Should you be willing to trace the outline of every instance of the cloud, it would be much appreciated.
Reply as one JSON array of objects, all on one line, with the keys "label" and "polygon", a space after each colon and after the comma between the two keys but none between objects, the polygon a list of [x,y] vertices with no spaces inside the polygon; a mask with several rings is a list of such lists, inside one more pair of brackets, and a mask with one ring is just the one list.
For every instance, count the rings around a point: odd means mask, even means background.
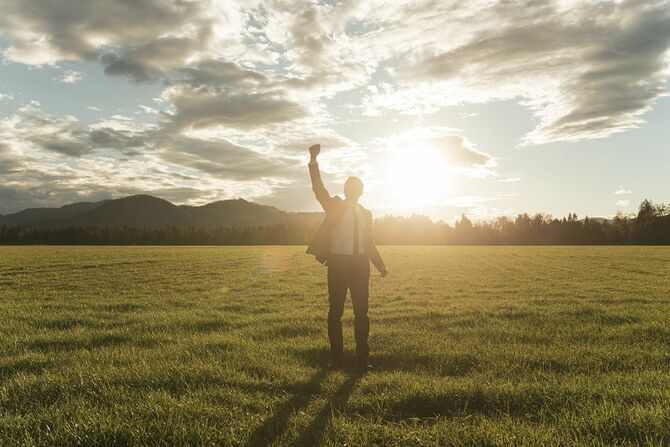
[{"label": "cloud", "polygon": [[[35,105],[23,107],[2,122],[2,133],[10,138],[10,145],[23,153],[15,158],[42,157],[42,161],[33,161],[31,175],[17,188],[23,190],[19,203],[31,200],[41,204],[46,199],[26,191],[47,188],[47,182],[57,182],[64,188],[50,196],[52,200],[72,197],[76,189],[95,191],[94,182],[108,186],[111,195],[124,191],[179,191],[183,198],[192,193],[190,200],[211,196],[207,191],[251,197],[264,195],[295,177],[295,156],[286,156],[293,133],[286,131],[287,139],[279,137],[275,130],[298,120],[305,129],[314,130],[314,110],[321,111],[314,98],[291,92],[297,74],[284,70],[280,76],[272,68],[266,73],[259,72],[250,61],[277,62],[276,49],[254,39],[249,33],[259,31],[247,18],[252,12],[257,19],[263,14],[256,4],[212,1],[188,2],[165,0],[141,0],[130,5],[93,0],[84,4],[67,0],[57,5],[42,5],[36,0],[18,3],[0,0],[3,14],[0,18],[0,34],[10,42],[4,53],[5,60],[31,65],[53,65],[61,61],[100,61],[107,75],[125,76],[136,82],[161,82],[165,88],[160,96],[162,112],[145,106],[140,109],[153,116],[153,125],[140,125],[128,117],[114,116],[85,127],[76,117],[50,115]],[[45,183],[39,181],[39,173],[67,159],[67,180],[44,177]],[[143,171],[136,162],[147,157],[164,168],[149,175],[125,175]],[[217,129],[236,134],[236,142],[209,134]],[[190,185],[173,184],[156,185],[150,180],[168,177]],[[114,163],[124,167],[124,174],[110,169]],[[63,80],[76,81],[77,74],[67,73]],[[99,107],[91,106],[90,110],[101,111]]]},{"label": "cloud", "polygon": [[484,166],[492,161],[492,157],[479,151],[464,137],[460,135],[444,135],[428,140],[428,143],[437,146],[449,162],[455,165],[470,166]]},{"label": "cloud", "polygon": [[[175,190],[185,194],[190,191],[194,195],[189,199],[199,203],[216,192],[220,200],[223,193],[247,197],[254,197],[269,194],[273,188],[287,183],[295,174],[295,160],[280,153],[265,154],[221,138],[201,138],[185,136],[166,123],[155,124],[139,123],[129,116],[114,115],[84,127],[74,116],[53,116],[41,110],[38,103],[34,102],[20,108],[17,113],[0,121],[0,136],[5,142],[0,147],[1,174],[14,174],[22,170],[21,179],[11,182],[4,178],[6,183],[23,192],[15,197],[17,203],[23,203],[31,198],[39,205],[50,197],[54,200],[77,196],[76,191],[100,191],[109,186],[109,196],[117,196],[122,193],[159,192],[175,197]],[[47,190],[49,184],[56,182],[60,191],[50,196],[37,195],[27,190]],[[60,177],[43,175],[53,170],[59,173]],[[139,175],[146,171],[150,165],[151,173]],[[67,169],[62,168],[66,159]]]},{"label": "cloud", "polygon": [[298,120],[309,115],[308,107],[289,98],[288,92],[274,83],[266,76],[253,70],[245,69],[236,64],[212,59],[208,59],[197,64],[176,70],[166,81],[168,86],[160,96],[163,101],[170,104],[170,110],[164,114],[169,120],[170,126],[179,131],[220,126],[242,129],[253,129],[268,125]]},{"label": "cloud", "polygon": [[630,194],[633,192],[630,190],[625,189],[622,185],[620,185],[617,190],[614,191],[614,194],[619,195],[625,195]]},{"label": "cloud", "polygon": [[58,117],[46,114],[39,109],[35,102],[20,108],[14,116],[0,120],[0,135],[6,141],[36,147],[70,156],[80,156],[90,150],[86,141],[86,136],[84,131],[78,128],[78,119],[73,116],[64,116]]},{"label": "cloud", "polygon": [[46,3],[39,0],[26,0],[19,2],[4,0],[0,2],[3,13],[0,23],[1,32],[12,41],[5,53],[7,60],[29,64],[51,65],[61,60],[80,61],[97,57],[103,47],[125,46],[154,40],[158,36],[169,35],[204,16],[203,2],[192,2],[152,0],[140,0],[132,2],[108,2],[104,0],[92,0],[84,2],[65,0],[54,3]]},{"label": "cloud", "polygon": [[84,75],[80,72],[73,70],[69,70],[69,69],[64,72],[64,73],[60,80],[65,83],[69,83],[73,84],[78,82],[82,80]]},{"label": "cloud", "polygon": [[326,97],[364,85],[376,69],[377,58],[373,57],[367,52],[359,52],[346,31],[350,5],[357,2],[343,2],[334,5],[325,2],[319,3],[301,0],[292,2],[278,1],[264,1],[262,9],[267,18],[262,29],[263,34],[274,44],[283,50],[280,55],[286,62],[285,75],[281,76],[285,87]]},{"label": "cloud", "polygon": [[12,100],[14,99],[14,95],[10,93],[0,93],[0,101],[3,101],[8,100],[6,101]]},{"label": "cloud", "polygon": [[524,138],[526,143],[542,143],[561,140],[576,140],[601,137],[635,127],[642,123],[642,116],[663,92],[668,73],[668,48],[670,44],[670,8],[667,2],[576,3],[564,12],[559,3],[529,2],[524,5],[502,1],[482,11],[471,25],[472,31],[467,31],[450,46],[442,50],[437,46],[417,46],[412,63],[400,65],[397,70],[399,85],[377,98],[374,94],[368,95],[368,110],[391,109],[416,113],[417,104],[424,104],[421,111],[429,113],[441,106],[517,98],[533,112],[539,125]]},{"label": "cloud", "polygon": [[5,141],[10,142],[15,146],[22,147],[24,152],[32,152],[37,149],[53,152],[70,157],[80,157],[99,149],[116,149],[125,151],[138,148],[145,144],[145,132],[154,127],[150,125],[140,125],[126,118],[117,116],[85,127],[81,126],[77,118],[71,115],[61,116],[50,115],[41,110],[38,103],[32,102],[19,108],[15,114],[10,117],[0,120],[0,135]]},{"label": "cloud", "polygon": [[127,46],[119,53],[109,52],[101,54],[101,61],[105,67],[105,73],[111,75],[127,75],[136,82],[153,81],[165,74],[182,67],[187,64],[188,60],[203,49],[203,43],[210,39],[211,32],[208,27],[192,37],[173,36],[162,37],[140,44]]},{"label": "cloud", "polygon": [[294,53],[293,58],[296,64],[305,68],[308,70],[326,61],[328,51],[333,45],[333,39],[326,31],[323,26],[322,14],[317,6],[311,6],[311,7],[296,9],[292,15],[292,22],[288,28],[290,51]]},{"label": "cloud", "polygon": [[164,160],[173,164],[183,166],[226,179],[259,181],[291,176],[293,165],[287,160],[277,156],[267,156],[256,152],[248,148],[221,139],[215,140],[207,140],[185,137],[172,136],[155,144],[156,154]]},{"label": "cloud", "polygon": [[4,143],[0,143],[0,174],[4,174],[13,173],[17,171],[22,165],[18,158],[17,154],[13,151],[11,145]]},{"label": "cloud", "polygon": [[629,207],[630,205],[630,200],[620,200],[616,202],[615,205],[619,207]]},{"label": "cloud", "polygon": [[383,138],[379,138],[375,142],[378,146],[397,152],[427,150],[432,151],[447,162],[449,166],[469,169],[494,168],[496,163],[493,157],[481,151],[465,137],[459,134],[458,130],[450,128],[420,126]]},{"label": "cloud", "polygon": [[174,113],[170,114],[171,121],[180,129],[209,127],[219,125],[229,126],[237,128],[248,129],[268,124],[287,122],[304,117],[306,113],[305,109],[299,104],[287,98],[282,92],[248,93],[237,93],[227,94],[223,92],[213,93],[198,91],[187,88],[180,88],[170,93],[169,98],[175,109]]},{"label": "cloud", "polygon": [[131,2],[109,2],[105,0],[92,0],[82,3],[76,0],[64,0],[57,3],[45,3],[40,0],[28,0],[17,2],[10,0],[0,0],[0,7],[3,13],[0,19],[0,37],[4,37],[9,43],[3,54],[7,61],[39,66],[56,64],[61,61],[77,62],[98,60],[103,64],[106,74],[127,76],[137,82],[148,82],[160,80],[172,71],[206,59],[223,58],[240,62],[276,62],[275,50],[266,42],[259,42],[251,21],[259,2],[246,2],[239,0],[211,0],[193,1],[171,0],[139,0]]},{"label": "cloud", "polygon": [[160,111],[159,110],[152,107],[147,106],[143,105],[139,105],[140,111],[135,112],[135,114],[160,115]]},{"label": "cloud", "polygon": [[172,83],[178,85],[186,85],[194,89],[229,89],[233,87],[238,88],[250,88],[269,83],[269,78],[265,75],[256,71],[242,68],[238,64],[214,59],[209,59],[198,62],[198,64],[182,68],[176,71],[173,77]]},{"label": "cloud", "polygon": [[14,62],[22,63],[28,65],[55,65],[58,61],[66,59],[71,61],[77,58],[73,55],[60,53],[42,36],[38,34],[34,34],[30,40],[21,40],[8,47],[3,53],[4,59]]},{"label": "cloud", "polygon": [[[243,76],[236,88],[243,91],[250,84],[271,83],[263,92],[230,92],[220,99],[184,90],[179,106],[197,121],[221,120],[221,124],[244,125],[227,112],[249,106],[266,108],[268,122],[281,122],[287,115],[298,116],[295,95],[330,97],[340,92],[367,85],[372,87],[360,105],[369,116],[391,109],[414,115],[434,112],[445,106],[510,99],[519,101],[532,111],[539,125],[522,140],[533,144],[553,141],[598,138],[641,125],[645,113],[664,92],[664,83],[668,76],[668,48],[670,44],[670,7],[667,1],[631,2],[537,2],[475,1],[464,4],[445,1],[386,2],[379,0],[316,4],[307,1],[287,2],[276,0],[246,2],[143,0],[130,4],[93,0],[83,3],[69,0],[46,6],[37,0],[14,1],[0,0],[4,13],[0,21],[1,33],[11,41],[4,58],[28,64],[52,64],[62,60],[89,60],[99,58],[107,74],[127,76],[138,82],[165,80],[178,73],[189,76],[192,90],[222,85],[225,77],[235,86],[234,76]],[[272,66],[266,73],[237,70],[241,62],[250,67],[260,63]],[[255,121],[256,112],[245,115],[246,120]]]}]

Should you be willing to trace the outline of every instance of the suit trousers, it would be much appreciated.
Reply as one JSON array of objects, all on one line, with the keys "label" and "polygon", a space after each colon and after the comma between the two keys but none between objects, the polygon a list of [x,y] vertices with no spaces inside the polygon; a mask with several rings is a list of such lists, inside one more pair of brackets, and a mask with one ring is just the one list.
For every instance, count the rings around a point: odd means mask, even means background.
[{"label": "suit trousers", "polygon": [[368,340],[369,332],[369,319],[368,315],[369,299],[369,286],[370,270],[369,259],[367,255],[341,255],[329,254],[328,259],[328,286],[329,300],[328,331],[332,358],[337,360],[342,357],[343,350],[342,319],[347,291],[350,290],[354,313],[354,326],[356,345],[356,353],[359,359],[367,360],[369,352]]}]

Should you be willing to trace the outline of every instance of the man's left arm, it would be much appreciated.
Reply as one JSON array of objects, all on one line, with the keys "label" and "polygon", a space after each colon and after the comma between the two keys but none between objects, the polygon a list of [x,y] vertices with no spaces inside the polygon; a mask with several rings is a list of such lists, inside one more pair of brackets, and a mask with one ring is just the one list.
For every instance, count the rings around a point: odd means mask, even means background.
[{"label": "man's left arm", "polygon": [[369,231],[367,252],[370,260],[380,273],[382,277],[386,277],[388,274],[388,272],[377,248],[373,238],[372,217],[371,213],[369,213],[368,218],[368,229]]}]

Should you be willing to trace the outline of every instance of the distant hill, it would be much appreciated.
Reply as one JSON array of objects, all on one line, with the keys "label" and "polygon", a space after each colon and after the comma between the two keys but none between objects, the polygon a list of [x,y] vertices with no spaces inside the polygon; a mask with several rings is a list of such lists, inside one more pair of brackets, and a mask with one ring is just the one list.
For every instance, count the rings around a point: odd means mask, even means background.
[{"label": "distant hill", "polygon": [[213,202],[202,206],[191,206],[183,205],[179,207],[187,213],[191,218],[193,225],[200,227],[210,228],[215,227],[236,227],[253,225],[258,226],[272,225],[278,223],[290,220],[296,217],[296,213],[288,213],[277,208],[269,206],[265,206],[249,202],[243,199],[236,199]]},{"label": "distant hill", "polygon": [[168,201],[148,195],[137,195],[119,199],[88,203],[76,203],[57,208],[39,208],[27,209],[14,214],[0,216],[0,225],[14,226],[18,225],[34,228],[59,228],[77,226],[156,228],[174,227],[181,228],[187,227],[210,228],[256,226],[264,226],[299,220],[313,222],[320,219],[321,213],[290,213],[274,207],[261,205],[241,199],[219,201],[200,206],[175,205]]},{"label": "distant hill", "polygon": [[21,225],[32,224],[49,220],[64,219],[70,218],[97,207],[106,201],[98,202],[83,202],[66,205],[59,208],[29,208],[16,213],[2,216],[0,214],[0,224],[13,225]]}]

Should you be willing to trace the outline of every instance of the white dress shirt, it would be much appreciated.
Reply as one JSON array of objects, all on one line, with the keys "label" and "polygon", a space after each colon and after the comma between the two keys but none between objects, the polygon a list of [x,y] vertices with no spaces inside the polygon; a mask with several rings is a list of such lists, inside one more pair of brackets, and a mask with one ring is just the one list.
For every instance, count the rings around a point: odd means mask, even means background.
[{"label": "white dress shirt", "polygon": [[358,220],[358,254],[365,254],[365,246],[366,224],[364,214],[356,204],[356,207],[347,206],[339,221],[331,230],[330,239],[330,252],[334,254],[347,255],[354,255],[354,214]]}]

